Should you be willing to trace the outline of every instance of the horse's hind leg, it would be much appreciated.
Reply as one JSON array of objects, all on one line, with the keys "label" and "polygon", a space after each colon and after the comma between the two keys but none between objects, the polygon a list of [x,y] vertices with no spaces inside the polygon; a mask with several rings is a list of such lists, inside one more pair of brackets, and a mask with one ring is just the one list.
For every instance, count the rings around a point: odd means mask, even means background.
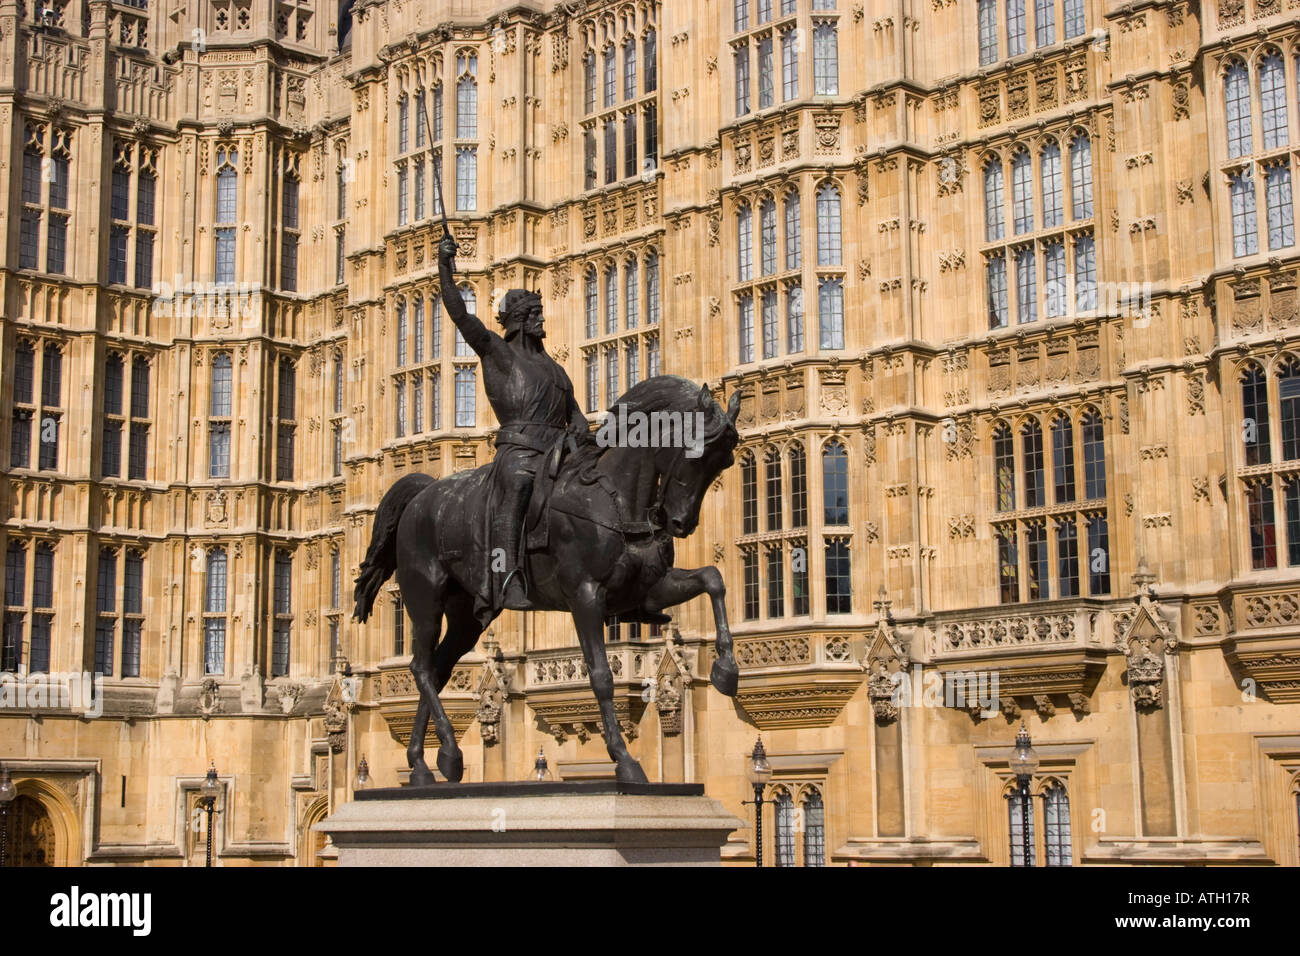
[{"label": "horse's hind leg", "polygon": [[[424,743],[430,716],[440,743],[440,755],[449,742],[457,754],[454,731],[438,697],[438,690],[433,680],[433,663],[441,629],[448,580],[440,566],[434,564],[420,569],[399,567],[398,576],[406,611],[411,619],[413,632],[411,670],[420,696],[407,753],[412,785],[426,785],[435,782],[424,758]],[[460,779],[447,774],[440,758],[439,765],[448,779]]]},{"label": "horse's hind leg", "polygon": [[[421,659],[422,672],[415,676],[421,688],[421,701],[424,701],[426,683],[432,688],[431,705],[435,709],[435,726],[440,742],[437,760],[438,769],[446,779],[458,783],[464,775],[463,756],[456,740],[454,730],[443,714],[438,695],[450,679],[453,669],[462,656],[473,648],[483,629],[472,613],[472,599],[462,590],[452,585],[443,604],[447,623],[446,632],[430,656]],[[412,666],[414,671],[417,662],[413,659]],[[445,722],[445,733],[441,730]]]}]

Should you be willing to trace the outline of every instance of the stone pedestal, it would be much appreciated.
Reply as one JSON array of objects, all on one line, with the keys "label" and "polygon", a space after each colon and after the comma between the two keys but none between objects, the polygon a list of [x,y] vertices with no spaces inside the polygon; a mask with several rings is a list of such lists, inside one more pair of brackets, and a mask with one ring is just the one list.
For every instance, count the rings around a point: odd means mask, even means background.
[{"label": "stone pedestal", "polygon": [[330,835],[341,866],[719,866],[720,849],[732,831],[744,825],[695,784],[620,784],[614,781],[581,782],[444,784],[363,791],[314,828]]}]

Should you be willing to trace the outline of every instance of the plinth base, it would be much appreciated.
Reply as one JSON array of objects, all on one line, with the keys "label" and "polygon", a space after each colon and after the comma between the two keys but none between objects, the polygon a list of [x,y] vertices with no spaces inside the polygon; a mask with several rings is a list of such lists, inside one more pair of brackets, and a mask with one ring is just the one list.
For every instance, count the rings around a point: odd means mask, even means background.
[{"label": "plinth base", "polygon": [[744,825],[695,784],[622,784],[612,781],[447,784],[362,791],[313,829],[329,834],[343,866],[720,866],[720,849],[732,831]]}]

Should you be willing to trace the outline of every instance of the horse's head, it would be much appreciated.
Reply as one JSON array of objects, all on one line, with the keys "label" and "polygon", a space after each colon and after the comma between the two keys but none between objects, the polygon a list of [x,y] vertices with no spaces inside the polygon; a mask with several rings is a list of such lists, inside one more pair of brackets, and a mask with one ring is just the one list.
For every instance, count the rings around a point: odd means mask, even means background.
[{"label": "horse's head", "polygon": [[712,397],[707,387],[702,387],[692,409],[687,412],[696,424],[694,438],[683,448],[666,450],[662,471],[661,504],[667,530],[675,537],[684,538],[693,532],[698,524],[700,508],[705,493],[718,474],[734,462],[733,451],[739,439],[735,424],[740,405],[740,391],[734,393],[725,412]]}]

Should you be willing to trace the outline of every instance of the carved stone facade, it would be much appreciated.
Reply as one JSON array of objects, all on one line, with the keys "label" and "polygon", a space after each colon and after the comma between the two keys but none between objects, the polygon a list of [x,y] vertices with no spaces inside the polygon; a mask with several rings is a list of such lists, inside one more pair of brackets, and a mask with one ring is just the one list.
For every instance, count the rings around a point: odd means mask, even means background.
[{"label": "carved stone facade", "polygon": [[[34,665],[65,675],[107,656],[102,717],[87,720],[67,705],[0,709],[0,757],[49,812],[75,803],[60,860],[193,861],[191,838],[175,824],[211,761],[248,804],[221,862],[320,863],[306,828],[349,793],[362,754],[378,786],[402,781],[417,697],[408,666],[414,632],[391,581],[366,626],[351,621],[348,597],[382,492],[412,470],[447,476],[489,461],[494,430],[477,367],[438,311],[432,162],[437,162],[459,249],[458,272],[485,317],[501,290],[523,285],[544,295],[550,349],[591,411],[655,368],[743,394],[737,463],[705,492],[698,533],[676,546],[681,567],[719,566],[741,669],[737,701],[711,690],[712,614],[704,598],[678,609],[665,630],[609,623],[618,721],[652,780],[697,780],[745,820],[743,758],[761,732],[783,793],[822,800],[827,862],[1006,862],[1005,761],[1020,720],[1074,809],[1072,862],[1300,863],[1291,778],[1300,768],[1300,550],[1286,521],[1298,469],[1280,391],[1300,359],[1295,243],[1268,248],[1265,179],[1279,155],[1228,156],[1223,84],[1240,57],[1259,121],[1257,61],[1276,46],[1289,65],[1300,31],[1274,3],[1087,9],[1084,33],[1066,39],[1059,3],[1050,45],[980,66],[975,5],[936,1],[910,9],[907,45],[884,43],[898,12],[887,3],[765,4],[738,27],[733,3],[543,2],[535,11],[476,0],[360,3],[342,53],[335,9],[301,4],[280,24],[220,3],[154,11],[94,0],[64,8],[59,29],[35,30],[40,4],[0,11],[0,187],[8,190],[0,308],[0,550],[22,564],[22,593],[5,594],[5,620],[17,643],[3,660],[31,685]],[[563,780],[611,774],[583,659],[564,616],[506,614],[451,674],[442,699],[464,747],[468,781],[525,778],[540,747]],[[1230,190],[1244,163],[1257,165],[1259,249],[1235,255]],[[1059,240],[1070,278],[1092,249],[1098,307],[1064,308],[1045,271]],[[1247,439],[1243,384],[1256,381],[1270,413],[1269,454]],[[1061,150],[1062,223],[1050,225],[1036,176],[1053,148]],[[1005,170],[1003,237],[989,240],[983,196],[990,162]],[[1074,209],[1072,145],[1087,140],[1092,201]],[[789,93],[779,71],[784,30],[809,38]],[[1030,157],[1032,221],[1013,219],[1018,157]],[[750,109],[737,116],[736,54],[752,54]],[[1017,261],[1036,263],[1035,309],[1018,309]],[[837,76],[814,76],[814,49],[835,28]],[[989,279],[1006,266],[1007,320],[990,322]],[[765,103],[763,39],[776,40],[774,103]],[[748,830],[723,850],[732,863],[754,859]],[[473,81],[475,117],[457,117],[457,87]],[[1091,807],[1107,810],[1104,835],[1085,825]],[[99,794],[93,781],[122,779],[126,793]]]}]

